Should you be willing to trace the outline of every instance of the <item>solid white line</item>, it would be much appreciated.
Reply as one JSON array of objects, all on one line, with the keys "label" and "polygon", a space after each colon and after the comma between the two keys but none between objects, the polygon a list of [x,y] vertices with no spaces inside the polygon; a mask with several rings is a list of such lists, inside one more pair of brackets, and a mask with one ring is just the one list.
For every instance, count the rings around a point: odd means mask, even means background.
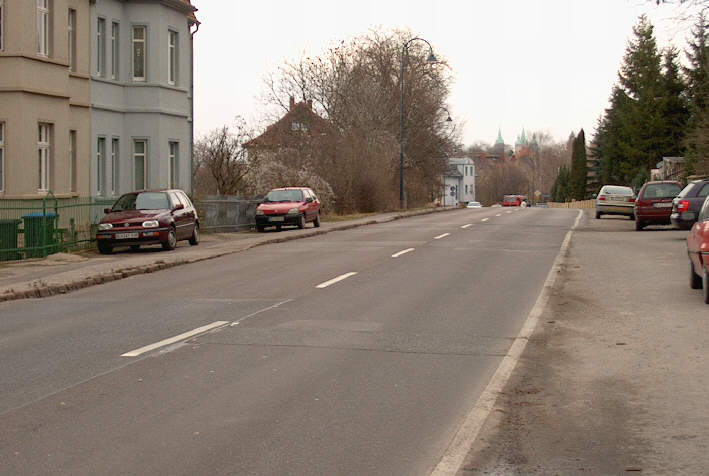
[{"label": "solid white line", "polygon": [[463,463],[465,457],[472,447],[485,421],[493,409],[498,397],[502,392],[513,371],[547,304],[557,276],[560,272],[573,232],[577,227],[584,211],[580,210],[573,228],[567,233],[553,264],[548,274],[542,290],[536,302],[518,335],[487,386],[469,413],[443,455],[439,463],[433,471],[430,476],[452,476],[456,474]]},{"label": "solid white line", "polygon": [[135,350],[122,354],[121,357],[135,357],[155,349],[169,345],[186,339],[208,331],[212,329],[226,325],[229,322],[223,321],[217,321],[207,325],[203,326],[171,338],[163,340],[159,342],[145,346]]},{"label": "solid white line", "polygon": [[439,235],[433,238],[435,240],[441,239],[445,237],[450,236],[450,233],[446,233]]},{"label": "solid white line", "polygon": [[316,286],[316,288],[321,288],[319,289],[325,288],[331,285],[346,279],[357,274],[357,272],[350,272],[330,280],[322,283]]},{"label": "solid white line", "polygon": [[460,227],[464,229],[471,227],[473,225],[471,224],[467,224]]},{"label": "solid white line", "polygon": [[498,217],[502,215],[503,214],[499,213],[494,216]]},{"label": "solid white line", "polygon": [[287,299],[289,300],[282,301],[278,303],[263,309],[259,310],[248,315],[238,320],[231,323],[230,326],[234,326],[238,325],[245,320],[250,318],[263,312],[280,307],[282,305],[293,301],[293,299]]},{"label": "solid white line", "polygon": [[484,218],[480,221],[485,222],[489,220],[489,218]]},{"label": "solid white line", "polygon": [[414,248],[409,248],[404,250],[402,250],[390,256],[393,258],[397,258],[400,256],[413,251],[416,249]]}]

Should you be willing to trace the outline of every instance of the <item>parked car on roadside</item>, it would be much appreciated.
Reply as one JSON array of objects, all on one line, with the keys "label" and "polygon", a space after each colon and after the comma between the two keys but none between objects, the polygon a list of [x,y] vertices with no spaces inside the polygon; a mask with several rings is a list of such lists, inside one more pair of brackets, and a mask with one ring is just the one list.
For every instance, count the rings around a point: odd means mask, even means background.
[{"label": "parked car on roadside", "polygon": [[634,206],[634,212],[636,219],[636,230],[640,231],[649,225],[666,225],[670,224],[670,215],[672,211],[672,200],[682,191],[682,186],[680,182],[674,181],[652,181],[644,183],[637,195]]},{"label": "parked car on roadside", "polygon": [[504,195],[502,205],[503,207],[512,206],[527,206],[527,196],[523,195],[515,194],[510,194],[508,195]]},{"label": "parked car on roadside", "polygon": [[692,289],[702,289],[704,303],[709,304],[709,197],[707,197],[699,211],[697,221],[692,227],[686,239],[688,256],[690,261],[689,272],[690,270],[690,285]]},{"label": "parked car on roadside", "polygon": [[467,203],[466,208],[482,208],[482,204],[480,202],[474,201],[472,201]]},{"label": "parked car on roadside", "polygon": [[274,226],[279,232],[284,225],[296,226],[303,229],[307,222],[312,222],[315,227],[320,227],[321,204],[314,192],[308,187],[285,187],[271,190],[257,207],[255,219],[257,232],[263,232],[266,226]]},{"label": "parked car on roadside", "polygon": [[199,241],[199,220],[195,209],[189,198],[182,190],[168,189],[131,192],[123,195],[115,202],[112,208],[104,210],[105,214],[97,228],[96,237],[99,251],[103,254],[111,253],[116,246],[128,246],[135,251],[142,245],[161,244],[164,249],[172,251],[180,240],[189,240],[190,245],[197,245]]},{"label": "parked car on roadside", "polygon": [[709,179],[694,180],[688,184],[673,201],[672,212],[670,216],[671,223],[676,227],[680,229],[690,229],[697,220],[697,217],[706,197],[709,196]]},{"label": "parked car on roadside", "polygon": [[617,215],[628,216],[631,220],[635,220],[635,213],[634,209],[635,199],[635,193],[631,187],[614,185],[603,185],[599,191],[595,201],[595,218],[599,220],[602,215]]}]

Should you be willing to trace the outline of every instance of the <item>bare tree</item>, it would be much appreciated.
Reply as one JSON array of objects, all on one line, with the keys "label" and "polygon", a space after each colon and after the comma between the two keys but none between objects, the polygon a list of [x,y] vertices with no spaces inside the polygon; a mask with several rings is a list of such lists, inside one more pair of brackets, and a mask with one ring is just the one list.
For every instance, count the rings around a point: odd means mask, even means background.
[{"label": "bare tree", "polygon": [[239,119],[233,128],[226,126],[216,129],[207,134],[195,142],[194,154],[197,170],[202,169],[207,170],[213,179],[217,195],[237,195],[246,191],[247,182],[245,178],[258,164],[258,156],[253,154],[249,156],[242,145],[253,137],[243,121]]}]

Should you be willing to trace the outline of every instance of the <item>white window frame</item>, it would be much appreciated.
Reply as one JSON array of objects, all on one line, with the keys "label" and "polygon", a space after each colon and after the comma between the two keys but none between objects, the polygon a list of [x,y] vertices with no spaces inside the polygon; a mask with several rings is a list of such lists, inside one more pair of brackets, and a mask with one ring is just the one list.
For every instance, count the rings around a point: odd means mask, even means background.
[{"label": "white window frame", "polygon": [[69,65],[70,71],[76,71],[76,10],[69,7],[68,12],[67,30],[68,36],[68,53]]},{"label": "white window frame", "polygon": [[105,167],[106,153],[106,147],[105,145],[106,141],[106,137],[97,137],[97,151],[96,155],[97,163],[97,195],[102,196],[106,196],[106,171]]},{"label": "white window frame", "polygon": [[[5,138],[4,123],[0,121],[0,193],[3,193],[5,191],[4,184],[4,175],[5,171],[4,156],[4,142]],[[0,4],[1,6],[2,0],[0,0]]]},{"label": "white window frame", "polygon": [[37,51],[38,55],[48,57],[49,55],[49,30],[50,26],[49,17],[49,0],[37,0],[36,4],[37,8]]},{"label": "white window frame", "polygon": [[[134,190],[143,190],[147,189],[148,183],[147,171],[148,169],[148,143],[147,139],[133,139],[133,172]],[[142,172],[143,182],[142,184],[137,180],[138,164],[138,159],[142,159]],[[143,152],[141,153],[137,152],[137,144],[143,144]]]},{"label": "white window frame", "polygon": [[106,18],[97,17],[97,22],[96,39],[97,43],[96,72],[97,76],[104,77],[106,74]]},{"label": "white window frame", "polygon": [[111,52],[112,56],[111,61],[111,78],[115,80],[119,79],[120,42],[120,24],[114,21],[111,25]]},{"label": "white window frame", "polygon": [[114,137],[111,141],[111,192],[112,196],[117,195],[118,187],[118,181],[119,159],[120,147],[119,138]]},{"label": "white window frame", "polygon": [[169,150],[168,165],[169,169],[168,174],[168,188],[178,188],[178,170],[179,148],[179,142],[175,141],[169,141]]},{"label": "white window frame", "polygon": [[49,190],[49,181],[50,173],[49,169],[50,165],[51,143],[51,124],[43,123],[38,123],[38,140],[37,144],[38,156],[38,192],[45,192]]},{"label": "white window frame", "polygon": [[[133,81],[146,81],[147,77],[147,26],[143,25],[134,25],[132,28],[132,49],[131,53],[132,63],[132,77]],[[137,47],[142,44],[143,53],[142,58],[142,76],[136,76],[137,52]],[[136,31],[142,30],[143,34],[143,38],[136,38]]]},{"label": "white window frame", "polygon": [[178,70],[178,32],[172,30],[168,30],[168,84],[173,85],[177,84]]},{"label": "white window frame", "polygon": [[4,0],[0,0],[0,51],[4,51]]}]

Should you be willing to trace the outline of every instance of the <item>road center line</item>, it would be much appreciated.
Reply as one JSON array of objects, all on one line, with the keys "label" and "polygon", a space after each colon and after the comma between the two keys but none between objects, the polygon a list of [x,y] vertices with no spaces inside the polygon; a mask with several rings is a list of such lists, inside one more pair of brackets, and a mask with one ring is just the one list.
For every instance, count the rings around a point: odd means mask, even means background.
[{"label": "road center line", "polygon": [[488,218],[484,218],[480,221],[485,222],[486,222],[490,219]]},{"label": "road center line", "polygon": [[450,236],[450,233],[446,233],[439,235],[433,238],[435,240],[441,239],[445,237]]},{"label": "road center line", "polygon": [[499,213],[494,216],[498,217],[502,215],[503,214]]},{"label": "road center line", "polygon": [[464,229],[471,227],[473,225],[471,224],[467,224],[460,227]]},{"label": "road center line", "polygon": [[212,323],[195,329],[177,336],[160,341],[120,355],[123,357],[135,357],[158,348],[166,346],[195,336],[216,328],[229,324],[227,321],[217,321]]},{"label": "road center line", "polygon": [[400,256],[413,251],[416,249],[414,248],[409,248],[404,250],[402,250],[390,256],[393,258],[397,258]]},{"label": "road center line", "polygon": [[346,279],[357,274],[357,272],[350,272],[348,273],[347,273],[320,284],[315,287],[321,289],[322,289]]}]

